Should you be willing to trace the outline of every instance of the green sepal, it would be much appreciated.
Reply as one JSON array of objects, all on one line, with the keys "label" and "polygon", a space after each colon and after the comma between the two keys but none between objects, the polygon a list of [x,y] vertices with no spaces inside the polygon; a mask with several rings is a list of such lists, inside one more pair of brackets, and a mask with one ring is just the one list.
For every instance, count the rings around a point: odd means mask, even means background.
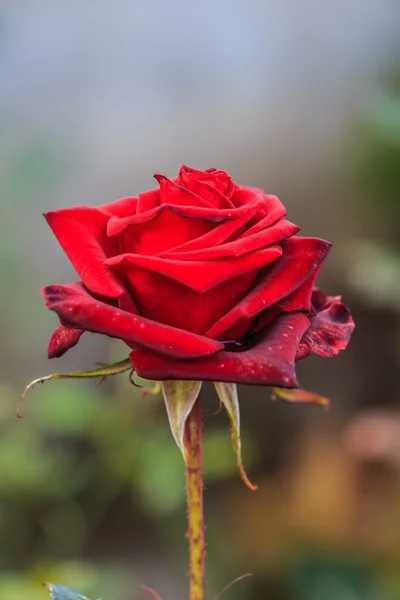
[{"label": "green sepal", "polygon": [[45,583],[50,593],[51,600],[90,600],[86,597],[76,591],[61,584]]},{"label": "green sepal", "polygon": [[231,435],[232,443],[237,459],[237,464],[242,480],[249,489],[256,490],[257,486],[251,483],[247,476],[246,472],[243,465],[241,453],[240,420],[240,413],[237,389],[237,385],[233,383],[214,382],[215,389],[221,402],[224,406],[228,414],[231,425]]},{"label": "green sepal", "polygon": [[165,402],[168,417],[172,434],[185,459],[184,433],[186,421],[199,395],[202,385],[202,381],[161,381],[162,391]]},{"label": "green sepal", "polygon": [[27,392],[38,384],[49,380],[56,379],[83,378],[100,378],[99,384],[106,378],[109,376],[119,374],[128,371],[133,371],[133,366],[129,358],[115,363],[103,365],[91,370],[58,374],[52,374],[38,378],[32,381],[27,385],[22,394],[16,412],[17,416],[21,418],[23,416],[20,411]]}]

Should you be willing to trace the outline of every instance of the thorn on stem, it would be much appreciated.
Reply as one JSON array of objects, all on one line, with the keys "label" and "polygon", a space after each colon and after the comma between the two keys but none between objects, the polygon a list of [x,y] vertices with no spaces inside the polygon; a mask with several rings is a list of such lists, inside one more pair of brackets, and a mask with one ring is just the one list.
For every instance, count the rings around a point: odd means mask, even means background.
[{"label": "thorn on stem", "polygon": [[141,588],[149,593],[153,598],[153,600],[162,600],[161,598],[153,589],[143,585],[141,585]]},{"label": "thorn on stem", "polygon": [[96,384],[96,388],[100,387],[100,386],[107,378],[107,376],[105,375],[103,376],[102,376]]}]

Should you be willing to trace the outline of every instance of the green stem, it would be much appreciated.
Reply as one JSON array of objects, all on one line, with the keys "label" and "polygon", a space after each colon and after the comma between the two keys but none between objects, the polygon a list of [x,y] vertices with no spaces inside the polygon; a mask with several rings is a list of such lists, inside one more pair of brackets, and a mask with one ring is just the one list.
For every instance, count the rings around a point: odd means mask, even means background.
[{"label": "green stem", "polygon": [[189,575],[190,579],[190,600],[204,600],[205,595],[205,584],[204,565],[205,551],[204,528],[203,501],[202,447],[201,405],[199,396],[185,424],[186,478],[188,520],[188,530],[190,561]]}]

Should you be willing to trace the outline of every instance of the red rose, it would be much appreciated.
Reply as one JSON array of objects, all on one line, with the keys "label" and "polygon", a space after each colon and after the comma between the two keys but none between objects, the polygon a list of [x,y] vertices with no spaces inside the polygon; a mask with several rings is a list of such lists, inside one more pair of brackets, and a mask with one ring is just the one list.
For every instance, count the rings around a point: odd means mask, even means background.
[{"label": "red rose", "polygon": [[162,175],[155,175],[159,188],[99,207],[78,206],[49,212],[44,216],[80,277],[77,283],[49,285],[43,291],[48,307],[59,315],[61,323],[49,340],[49,357],[59,356],[76,344],[84,331],[104,334],[123,340],[131,349],[130,358],[137,373],[146,378],[158,380],[181,379],[239,382],[287,387],[296,387],[295,360],[314,352],[329,357],[346,347],[354,327],[350,313],[338,298],[326,297],[313,287],[318,271],[330,248],[330,244],[322,239],[296,236],[300,228],[284,219],[286,211],[279,199],[258,189],[235,184],[226,172],[213,169],[201,171],[182,166],[177,177],[171,180]]}]

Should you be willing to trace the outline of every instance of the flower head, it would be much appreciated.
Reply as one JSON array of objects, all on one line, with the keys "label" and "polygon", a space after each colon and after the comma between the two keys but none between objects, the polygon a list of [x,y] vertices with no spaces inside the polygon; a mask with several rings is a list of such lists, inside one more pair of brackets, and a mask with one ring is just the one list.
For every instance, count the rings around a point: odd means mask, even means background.
[{"label": "flower head", "polygon": [[48,307],[59,315],[61,323],[49,340],[49,357],[59,356],[76,344],[84,331],[100,333],[123,340],[130,348],[130,358],[137,373],[149,379],[166,380],[179,379],[225,381],[296,388],[295,361],[313,352],[325,356],[331,356],[346,347],[354,327],[350,313],[338,297],[326,296],[313,287],[317,273],[331,246],[329,242],[316,238],[298,236],[299,227],[285,219],[286,211],[279,199],[258,189],[236,184],[226,172],[214,168],[203,171],[181,166],[177,177],[171,180],[163,175],[155,175],[159,187],[132,197],[124,198],[100,207],[77,206],[49,212],[44,216],[80,277],[80,282],[47,286],[42,290]]}]

